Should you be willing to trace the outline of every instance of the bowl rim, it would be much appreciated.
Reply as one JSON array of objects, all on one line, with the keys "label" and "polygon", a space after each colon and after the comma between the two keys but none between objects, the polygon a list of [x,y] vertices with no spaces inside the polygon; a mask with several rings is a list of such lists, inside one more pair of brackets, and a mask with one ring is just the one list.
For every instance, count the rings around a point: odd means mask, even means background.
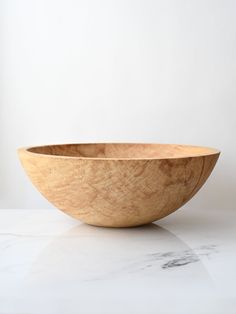
[{"label": "bowl rim", "polygon": [[[116,161],[123,160],[127,161],[138,160],[159,160],[174,159],[193,158],[217,155],[220,155],[221,151],[218,149],[206,146],[192,145],[171,143],[173,144],[165,143],[161,143],[153,142],[155,143],[145,142],[83,142],[78,143],[71,143],[53,144],[39,145],[33,146],[21,147],[17,149],[18,154],[24,153],[29,155],[36,156],[51,158],[61,159],[80,160],[111,160]],[[173,157],[169,156],[163,157],[95,157],[73,156],[58,155],[50,154],[46,154],[35,152],[29,150],[33,148],[38,148],[54,146],[80,145],[100,145],[108,144],[117,145],[115,144],[122,145],[150,145],[177,146],[181,146],[195,148],[201,148],[209,151],[208,153],[198,154],[190,154],[187,156],[183,156]]]}]

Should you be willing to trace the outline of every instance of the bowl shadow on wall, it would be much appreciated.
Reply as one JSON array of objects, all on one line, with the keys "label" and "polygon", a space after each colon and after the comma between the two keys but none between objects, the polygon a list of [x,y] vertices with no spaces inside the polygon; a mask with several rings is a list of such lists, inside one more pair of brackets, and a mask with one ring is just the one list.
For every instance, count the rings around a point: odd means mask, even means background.
[{"label": "bowl shadow on wall", "polygon": [[234,210],[234,205],[236,202],[236,192],[235,194],[236,178],[232,174],[228,175],[224,170],[225,165],[221,165],[221,159],[213,173],[207,182],[203,186],[197,195],[193,196],[193,204],[190,200],[188,206],[192,207],[196,210],[203,208],[214,211],[230,210]]},{"label": "bowl shadow on wall", "polygon": [[82,282],[98,282],[122,279],[130,280],[143,278],[149,280],[169,276],[173,280],[179,285],[179,279],[175,275],[175,271],[184,271],[185,276],[192,280],[194,277],[197,282],[200,279],[211,285],[211,279],[201,260],[205,256],[214,253],[215,249],[214,245],[206,246],[203,245],[192,249],[183,241],[171,232],[164,228],[153,223],[144,226],[129,228],[99,228],[83,224],[75,227],[63,234],[55,237],[51,242],[40,254],[33,264],[29,277],[29,284],[34,290],[39,287],[51,290],[55,282],[60,283],[60,287],[66,290],[69,283],[72,282],[76,285]]}]

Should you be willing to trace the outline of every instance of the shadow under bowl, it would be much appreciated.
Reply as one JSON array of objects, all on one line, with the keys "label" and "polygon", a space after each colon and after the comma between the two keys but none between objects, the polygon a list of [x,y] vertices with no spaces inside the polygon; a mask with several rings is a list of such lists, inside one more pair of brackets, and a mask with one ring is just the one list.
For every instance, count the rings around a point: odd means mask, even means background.
[{"label": "shadow under bowl", "polygon": [[23,166],[31,181],[42,194],[55,206],[69,215],[91,225],[111,227],[128,227],[146,224],[167,216],[182,206],[195,195],[205,182],[214,168],[220,153],[217,149],[196,146],[169,144],[139,144],[117,143],[68,144],[31,147],[18,149],[19,157]]}]

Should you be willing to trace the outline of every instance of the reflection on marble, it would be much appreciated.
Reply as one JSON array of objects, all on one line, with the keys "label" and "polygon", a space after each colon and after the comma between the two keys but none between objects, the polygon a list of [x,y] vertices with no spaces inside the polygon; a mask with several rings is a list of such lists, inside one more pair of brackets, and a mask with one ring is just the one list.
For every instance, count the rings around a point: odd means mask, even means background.
[{"label": "reflection on marble", "polygon": [[[135,228],[118,229],[98,228],[83,224],[73,228],[65,233],[54,238],[49,244],[41,253],[33,264],[30,274],[30,281],[38,280],[42,281],[46,278],[47,285],[54,282],[55,278],[62,280],[74,279],[85,281],[100,280],[112,280],[118,277],[120,278],[133,277],[141,278],[147,276],[152,277],[152,279],[159,278],[161,270],[166,270],[176,267],[183,267],[188,264],[198,262],[194,269],[198,272],[198,277],[203,274],[208,281],[209,277],[206,270],[201,262],[201,258],[208,255],[215,253],[215,245],[211,245],[199,247],[192,249],[185,243],[175,235],[164,228],[154,224],[144,226]],[[188,274],[192,277],[192,271]]]},{"label": "reflection on marble", "polygon": [[[230,313],[231,307],[235,304],[233,289],[235,278],[234,266],[236,261],[235,244],[235,226],[232,218],[224,223],[225,218],[219,214],[220,225],[216,220],[213,225],[206,212],[198,214],[204,216],[205,224],[195,229],[190,225],[191,217],[186,213],[181,219],[169,218],[143,227],[120,229],[98,228],[82,224],[55,210],[10,211],[0,210],[0,314],[41,313],[51,314],[94,313],[156,313],[157,307],[165,313],[221,313],[222,308]],[[229,301],[221,300],[224,293]],[[191,300],[201,298],[197,304]],[[184,227],[184,221],[188,222]]]}]

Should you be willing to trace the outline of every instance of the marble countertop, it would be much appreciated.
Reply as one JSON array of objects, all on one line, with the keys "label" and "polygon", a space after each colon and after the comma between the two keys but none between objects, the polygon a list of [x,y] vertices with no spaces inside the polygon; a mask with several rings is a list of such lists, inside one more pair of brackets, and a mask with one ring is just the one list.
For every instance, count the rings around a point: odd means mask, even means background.
[{"label": "marble countertop", "polygon": [[175,213],[153,224],[137,228],[119,229],[99,228],[85,225],[69,217],[57,210],[0,210],[0,314],[46,314],[123,313],[127,314],[172,313],[210,313],[236,313],[236,211],[193,210],[189,207],[185,207]]}]

